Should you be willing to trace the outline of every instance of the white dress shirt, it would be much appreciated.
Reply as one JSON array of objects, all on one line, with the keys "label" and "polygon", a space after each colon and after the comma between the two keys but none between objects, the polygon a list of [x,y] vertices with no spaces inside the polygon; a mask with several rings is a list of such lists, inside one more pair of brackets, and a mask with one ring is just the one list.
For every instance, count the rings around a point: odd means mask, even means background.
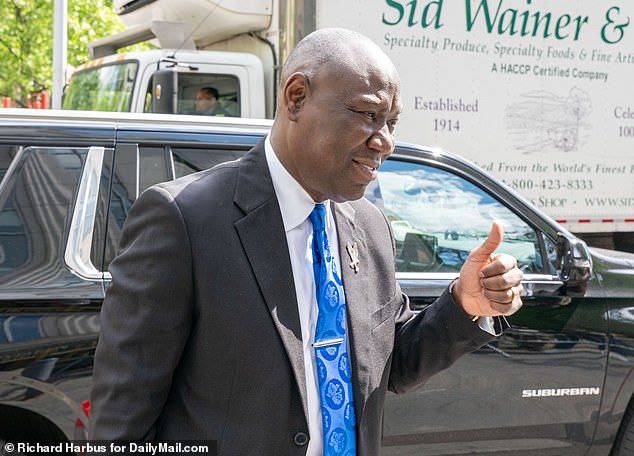
[{"label": "white dress shirt", "polygon": [[[316,204],[312,198],[284,167],[276,155],[267,135],[265,142],[266,159],[281,212],[289,251],[298,306],[302,336],[307,393],[308,411],[308,420],[310,439],[306,456],[323,456],[323,438],[321,408],[314,350],[312,346],[318,314],[318,308],[316,300],[316,290],[312,265],[312,223],[307,219]],[[338,246],[338,237],[329,201],[324,201],[326,212],[326,231],[333,256],[339,271],[341,263]],[[477,320],[481,329],[494,334],[493,319],[489,317]]]},{"label": "white dress shirt", "polygon": [[[307,452],[307,456],[321,456],[323,452],[323,438],[321,408],[314,350],[312,346],[318,314],[314,276],[312,265],[312,225],[308,218],[316,203],[304,189],[287,171],[274,152],[268,136],[265,141],[266,158],[281,211],[290,256],[297,299],[302,335],[308,406],[308,420],[310,439]],[[329,202],[324,200],[326,211],[326,231],[333,256],[340,271],[340,261],[337,234]]]}]

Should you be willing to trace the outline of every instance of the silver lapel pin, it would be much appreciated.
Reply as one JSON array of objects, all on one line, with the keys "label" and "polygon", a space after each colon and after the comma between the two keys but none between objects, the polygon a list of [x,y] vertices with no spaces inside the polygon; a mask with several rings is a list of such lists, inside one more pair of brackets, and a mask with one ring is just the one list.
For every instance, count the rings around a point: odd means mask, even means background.
[{"label": "silver lapel pin", "polygon": [[357,244],[356,242],[352,243],[346,243],[346,249],[350,257],[351,261],[349,265],[354,271],[355,273],[359,273],[359,254]]}]

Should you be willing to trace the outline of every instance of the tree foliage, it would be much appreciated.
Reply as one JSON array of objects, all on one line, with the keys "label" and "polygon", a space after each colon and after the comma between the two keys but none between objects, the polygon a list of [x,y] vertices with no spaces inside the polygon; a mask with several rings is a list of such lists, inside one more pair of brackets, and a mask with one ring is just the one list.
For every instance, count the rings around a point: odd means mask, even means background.
[{"label": "tree foliage", "polygon": [[[30,94],[45,91],[50,94],[52,88],[53,22],[53,0],[0,0],[0,77],[0,96],[7,96],[13,98],[13,106],[26,106],[27,100]],[[112,0],[68,0],[68,26],[67,61],[69,66],[76,66],[89,60],[88,43],[100,38],[124,29],[123,25],[114,11]]]}]

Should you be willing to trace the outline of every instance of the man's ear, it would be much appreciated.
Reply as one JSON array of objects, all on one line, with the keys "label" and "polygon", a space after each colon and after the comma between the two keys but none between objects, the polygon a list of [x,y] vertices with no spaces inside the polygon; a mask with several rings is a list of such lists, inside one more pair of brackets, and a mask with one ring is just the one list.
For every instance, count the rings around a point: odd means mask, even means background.
[{"label": "man's ear", "polygon": [[308,78],[304,73],[296,72],[291,75],[286,81],[283,87],[283,95],[282,99],[284,104],[284,108],[289,120],[296,121],[309,89],[308,84]]}]

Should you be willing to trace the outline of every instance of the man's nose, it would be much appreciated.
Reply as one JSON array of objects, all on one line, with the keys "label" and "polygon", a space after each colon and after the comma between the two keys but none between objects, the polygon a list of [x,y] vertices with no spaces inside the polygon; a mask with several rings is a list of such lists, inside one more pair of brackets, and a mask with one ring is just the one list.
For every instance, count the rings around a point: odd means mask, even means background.
[{"label": "man's nose", "polygon": [[384,155],[388,155],[391,154],[394,148],[394,137],[385,123],[382,128],[373,132],[372,136],[368,139],[368,147],[373,150],[377,151]]}]

